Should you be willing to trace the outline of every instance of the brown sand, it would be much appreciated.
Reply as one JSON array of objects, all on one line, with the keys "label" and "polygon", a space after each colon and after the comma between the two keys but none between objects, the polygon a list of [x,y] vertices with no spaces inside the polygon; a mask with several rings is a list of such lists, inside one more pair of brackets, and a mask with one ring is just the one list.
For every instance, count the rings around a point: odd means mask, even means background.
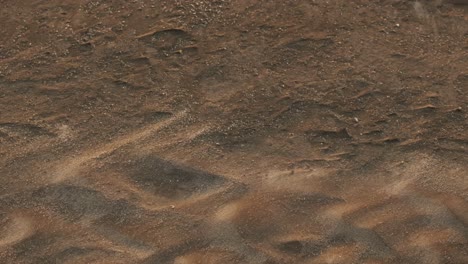
[{"label": "brown sand", "polygon": [[26,0],[22,1],[0,0],[0,263],[378,263],[468,263],[468,6],[439,1],[362,0],[352,1],[298,0],[274,1],[240,0],[159,1],[149,0]]}]

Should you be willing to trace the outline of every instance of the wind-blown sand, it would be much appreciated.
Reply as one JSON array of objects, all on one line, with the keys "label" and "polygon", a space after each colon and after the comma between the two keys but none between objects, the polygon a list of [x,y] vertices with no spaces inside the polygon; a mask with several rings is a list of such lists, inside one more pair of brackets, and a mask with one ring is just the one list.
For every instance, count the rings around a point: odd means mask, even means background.
[{"label": "wind-blown sand", "polygon": [[344,263],[468,263],[468,6],[439,1],[297,1],[205,1],[98,0],[0,1],[0,201],[0,263]]}]

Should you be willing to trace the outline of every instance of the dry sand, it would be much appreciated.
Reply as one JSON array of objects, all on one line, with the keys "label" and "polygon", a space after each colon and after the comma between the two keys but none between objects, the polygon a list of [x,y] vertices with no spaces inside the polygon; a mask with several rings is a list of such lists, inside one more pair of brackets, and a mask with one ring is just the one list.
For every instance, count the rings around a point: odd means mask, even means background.
[{"label": "dry sand", "polygon": [[362,0],[352,1],[299,0],[273,1],[241,0],[158,1],[150,0],[26,0],[22,1],[0,0],[0,263],[298,263],[468,263],[468,6],[439,1]]}]

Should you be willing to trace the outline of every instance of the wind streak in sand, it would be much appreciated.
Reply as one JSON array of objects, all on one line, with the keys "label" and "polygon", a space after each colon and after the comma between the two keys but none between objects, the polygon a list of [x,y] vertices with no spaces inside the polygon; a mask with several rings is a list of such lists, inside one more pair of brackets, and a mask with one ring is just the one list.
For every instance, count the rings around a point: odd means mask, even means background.
[{"label": "wind streak in sand", "polygon": [[79,172],[82,167],[82,165],[92,160],[102,156],[131,143],[142,140],[150,136],[156,132],[181,119],[187,115],[186,111],[182,111],[170,118],[161,122],[145,127],[130,134],[121,137],[100,147],[86,151],[79,155],[64,161],[59,164],[52,175],[51,182],[54,183],[58,183],[75,176]]},{"label": "wind streak in sand", "polygon": [[3,228],[5,228],[5,232],[3,237],[0,237],[0,248],[14,244],[22,240],[30,235],[33,231],[31,227],[31,222],[29,219],[22,217],[12,217],[11,221],[12,223],[6,227]]}]

